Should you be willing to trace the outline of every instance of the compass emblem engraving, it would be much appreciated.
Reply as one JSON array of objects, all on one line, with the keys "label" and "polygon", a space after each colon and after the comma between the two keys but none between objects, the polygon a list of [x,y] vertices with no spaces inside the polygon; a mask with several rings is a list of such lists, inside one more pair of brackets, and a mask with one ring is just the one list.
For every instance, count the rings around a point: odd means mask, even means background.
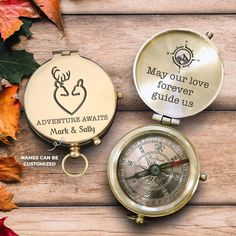
[{"label": "compass emblem engraving", "polygon": [[71,74],[69,70],[65,73],[61,73],[59,68],[55,66],[56,67],[53,67],[51,72],[54,79],[55,79],[55,84],[54,82],[55,87],[54,94],[54,98],[56,102],[63,110],[71,115],[78,111],[78,110],[83,104],[86,98],[87,94],[87,92],[83,84],[83,79],[78,79],[76,84],[69,85],[68,82],[70,80],[70,76]]},{"label": "compass emblem engraving", "polygon": [[169,52],[166,54],[170,54],[172,55],[172,59],[175,65],[179,67],[179,73],[181,69],[181,68],[188,67],[192,64],[193,61],[199,61],[199,60],[194,58],[194,54],[192,49],[187,46],[188,42],[187,40],[184,46],[177,46],[175,50],[172,52],[171,53]]}]

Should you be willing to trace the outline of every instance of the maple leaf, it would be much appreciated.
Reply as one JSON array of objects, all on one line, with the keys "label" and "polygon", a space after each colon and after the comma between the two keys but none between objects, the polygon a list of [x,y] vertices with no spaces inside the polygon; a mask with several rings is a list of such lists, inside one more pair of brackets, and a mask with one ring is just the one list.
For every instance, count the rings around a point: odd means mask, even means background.
[{"label": "maple leaf", "polygon": [[24,22],[19,31],[16,32],[4,42],[0,37],[0,77],[3,78],[7,79],[9,82],[14,83],[19,83],[21,80],[22,76],[31,74],[40,66],[35,61],[32,54],[22,50],[23,51],[17,50],[12,50],[11,48],[13,44],[19,43],[20,39],[19,38],[20,35],[24,35],[28,37],[31,35],[30,28],[32,24],[32,21],[28,19],[22,19],[23,23]]},{"label": "maple leaf", "polygon": [[1,141],[7,144],[10,144],[9,140],[8,142],[8,137],[10,137],[14,139],[16,139],[16,134],[19,130],[19,124],[20,108],[21,106],[19,101],[16,97],[17,92],[19,87],[18,85],[14,85],[10,87],[3,87],[2,91],[0,93],[0,141]]},{"label": "maple leaf", "polygon": [[4,187],[0,187],[0,210],[4,211],[8,211],[13,209],[17,207],[13,201],[12,200],[14,195],[6,190]]},{"label": "maple leaf", "polygon": [[20,236],[14,232],[14,231],[7,227],[4,223],[7,218],[8,217],[4,217],[0,219],[0,235],[3,236]]},{"label": "maple leaf", "polygon": [[59,0],[50,0],[52,1],[44,0],[33,0],[33,1],[44,13],[48,18],[56,24],[59,29],[59,30],[63,31],[63,25],[62,21],[60,8],[60,4]]},{"label": "maple leaf", "polygon": [[12,182],[21,182],[21,176],[23,168],[23,165],[20,163],[16,161],[14,157],[0,157],[0,181],[9,183]]},{"label": "maple leaf", "polygon": [[32,53],[27,52],[24,50],[12,50],[10,51],[6,51],[0,54],[0,77],[7,79],[10,83],[20,83],[22,77],[25,75],[29,76],[31,74],[39,67],[39,64],[35,61]]},{"label": "maple leaf", "polygon": [[32,2],[28,0],[1,0],[0,3],[0,29],[1,37],[2,37],[4,41],[9,37],[16,31],[20,29],[20,28],[23,23],[19,18],[19,17],[23,17],[36,18],[40,17],[39,11],[34,6]]}]

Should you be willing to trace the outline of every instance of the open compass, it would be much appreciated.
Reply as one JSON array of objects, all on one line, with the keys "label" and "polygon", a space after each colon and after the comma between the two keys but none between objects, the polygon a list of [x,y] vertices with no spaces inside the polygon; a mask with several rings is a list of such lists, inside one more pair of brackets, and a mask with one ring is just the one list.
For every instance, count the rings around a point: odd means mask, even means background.
[{"label": "open compass", "polygon": [[[155,113],[152,118],[161,124],[143,126],[128,133],[116,144],[110,156],[108,166],[108,177],[111,190],[120,203],[136,215],[129,216],[139,224],[144,223],[144,217],[159,217],[171,214],[179,210],[190,201],[198,185],[199,180],[206,180],[206,174],[200,172],[199,160],[194,147],[184,134],[170,126],[179,124],[181,118],[194,115],[205,109],[217,96],[223,81],[223,66],[217,50],[210,40],[212,34],[208,33],[206,37],[192,31],[180,29],[167,31],[156,35],[145,43],[139,52],[135,60],[133,73],[135,85],[140,97]],[[173,51],[173,61],[168,52]],[[195,56],[199,63],[192,63]],[[185,44],[183,47],[176,46]]]}]

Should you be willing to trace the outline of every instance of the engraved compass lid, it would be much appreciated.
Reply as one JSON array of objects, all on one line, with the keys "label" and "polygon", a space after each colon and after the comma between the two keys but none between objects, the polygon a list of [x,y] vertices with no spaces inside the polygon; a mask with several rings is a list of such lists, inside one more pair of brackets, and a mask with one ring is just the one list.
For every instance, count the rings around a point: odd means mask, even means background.
[{"label": "engraved compass lid", "polygon": [[[25,90],[24,103],[26,116],[30,126],[37,135],[49,142],[53,142],[54,146],[61,145],[70,147],[70,152],[62,159],[62,168],[65,173],[70,176],[79,176],[83,175],[88,167],[88,161],[86,157],[80,153],[80,147],[86,144],[92,143],[96,145],[101,143],[101,138],[111,125],[115,114],[117,102],[117,96],[115,89],[111,80],[107,73],[98,65],[92,61],[79,55],[78,51],[59,51],[54,53],[53,58],[45,63],[37,69],[28,82]],[[83,171],[79,173],[71,173],[65,167],[65,162],[69,157],[76,158],[83,158],[85,163]]]},{"label": "engraved compass lid", "polygon": [[154,111],[160,114],[174,118],[181,118],[191,116],[200,112],[210,105],[214,101],[220,90],[223,80],[224,69],[218,51],[210,39],[214,35],[208,31],[206,37],[192,31],[183,29],[170,30],[157,34],[146,42],[140,50],[135,59],[133,73],[135,85],[141,99]]},{"label": "engraved compass lid", "polygon": [[31,127],[35,130],[37,134],[49,141],[59,141],[63,140],[63,144],[83,144],[96,137],[99,137],[110,125],[115,114],[117,99],[116,93],[112,82],[109,76],[100,66],[88,59],[80,56],[78,52],[66,54],[55,53],[53,58],[37,69],[28,82],[25,90],[24,103],[26,115]]}]

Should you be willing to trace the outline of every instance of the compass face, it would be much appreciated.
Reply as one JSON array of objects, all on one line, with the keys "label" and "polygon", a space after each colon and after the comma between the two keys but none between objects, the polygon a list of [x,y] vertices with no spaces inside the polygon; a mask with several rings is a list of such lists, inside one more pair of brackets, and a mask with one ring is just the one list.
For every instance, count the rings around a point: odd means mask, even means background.
[{"label": "compass face", "polygon": [[182,146],[174,140],[163,135],[155,134],[146,134],[135,139],[126,146],[122,152],[119,159],[117,168],[118,174],[118,178],[121,188],[130,199],[140,205],[151,207],[157,207],[172,203],[184,192],[189,178],[190,170],[189,165],[190,165],[188,157]]}]

